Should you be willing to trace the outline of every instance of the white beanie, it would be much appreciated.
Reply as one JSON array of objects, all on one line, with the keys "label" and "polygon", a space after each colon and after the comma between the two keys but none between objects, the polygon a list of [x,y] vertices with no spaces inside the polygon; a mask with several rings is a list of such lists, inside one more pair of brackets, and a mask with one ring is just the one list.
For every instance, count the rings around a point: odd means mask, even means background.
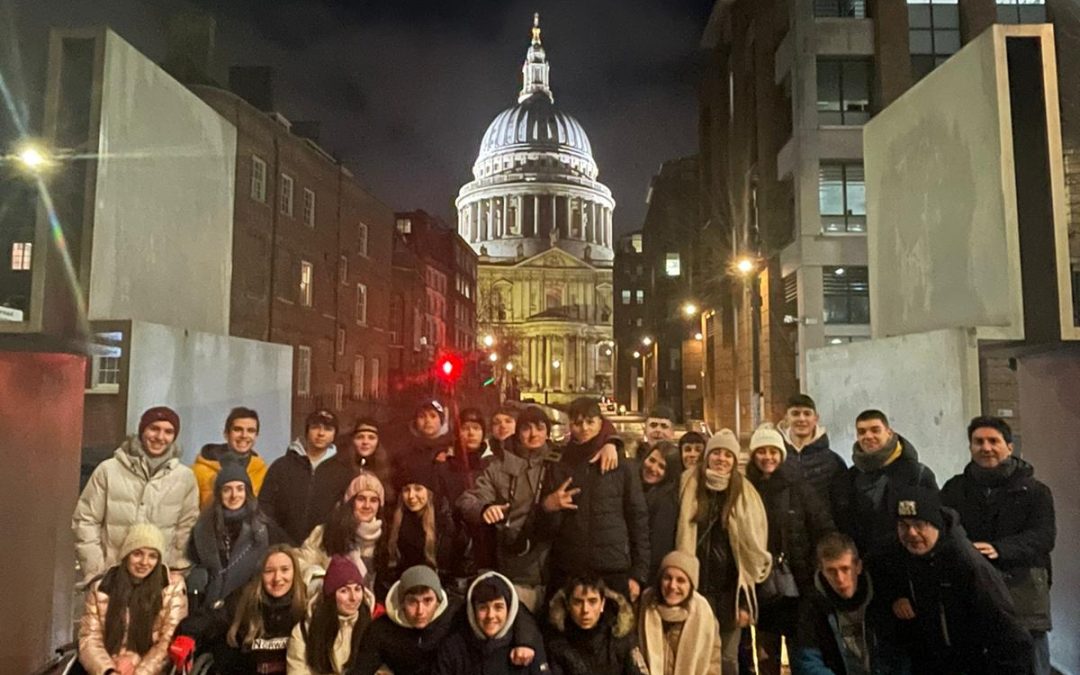
[{"label": "white beanie", "polygon": [[739,457],[741,450],[738,440],[734,432],[727,428],[723,428],[710,437],[706,445],[705,452],[706,458],[714,449],[724,449],[729,451],[737,458]]},{"label": "white beanie", "polygon": [[787,452],[783,436],[775,427],[772,423],[767,422],[760,425],[754,432],[751,438],[750,445],[750,452],[752,453],[760,448],[767,447],[773,447],[779,449],[781,456],[781,461],[785,461]]},{"label": "white beanie", "polygon": [[147,548],[156,550],[163,559],[165,552],[165,538],[159,528],[150,523],[137,523],[129,528],[121,546],[119,558],[123,560],[132,552],[138,549]]}]

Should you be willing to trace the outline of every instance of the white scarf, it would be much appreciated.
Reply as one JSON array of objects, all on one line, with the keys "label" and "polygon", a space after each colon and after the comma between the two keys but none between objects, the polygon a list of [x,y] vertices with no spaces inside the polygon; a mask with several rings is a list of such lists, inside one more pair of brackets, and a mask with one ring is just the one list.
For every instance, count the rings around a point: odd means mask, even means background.
[{"label": "white scarf", "polygon": [[705,468],[706,480],[706,488],[712,491],[722,492],[726,490],[730,484],[731,472],[725,474],[711,469]]},{"label": "white scarf", "polygon": [[[679,607],[683,625],[675,655],[673,672],[677,675],[721,675],[719,626],[707,600],[693,590],[685,609]],[[638,630],[641,648],[650,673],[665,674],[665,644],[663,623],[670,608],[665,607],[655,588],[649,588],[643,593]]]}]

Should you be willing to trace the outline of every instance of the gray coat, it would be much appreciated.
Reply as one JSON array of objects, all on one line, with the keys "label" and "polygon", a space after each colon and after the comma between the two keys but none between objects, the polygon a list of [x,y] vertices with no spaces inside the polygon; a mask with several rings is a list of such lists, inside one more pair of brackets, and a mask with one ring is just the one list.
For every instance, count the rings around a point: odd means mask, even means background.
[{"label": "gray coat", "polygon": [[476,479],[473,487],[461,494],[455,505],[467,522],[477,525],[484,525],[482,514],[488,506],[510,504],[508,516],[504,521],[495,525],[497,532],[497,570],[518,585],[535,586],[542,584],[541,574],[551,543],[533,538],[528,549],[520,553],[508,545],[517,539],[536,503],[536,497],[541,488],[543,467],[551,452],[546,449],[531,454],[526,458],[507,450],[495,458]]}]

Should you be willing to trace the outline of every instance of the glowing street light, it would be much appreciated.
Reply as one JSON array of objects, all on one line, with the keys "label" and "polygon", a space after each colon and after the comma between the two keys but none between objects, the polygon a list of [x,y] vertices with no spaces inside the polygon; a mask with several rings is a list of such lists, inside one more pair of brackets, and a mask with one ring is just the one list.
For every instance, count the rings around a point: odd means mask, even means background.
[{"label": "glowing street light", "polygon": [[493,363],[497,362],[499,358],[499,354],[494,352],[489,355],[489,360]]},{"label": "glowing street light", "polygon": [[641,353],[638,351],[634,351],[633,354],[634,359],[641,358]]},{"label": "glowing street light", "polygon": [[36,174],[42,172],[53,163],[53,159],[50,154],[44,147],[31,143],[25,143],[16,149],[15,158],[25,171]]},{"label": "glowing street light", "polygon": [[642,345],[646,347],[650,347],[653,343],[653,339],[649,336],[644,336],[641,341]]},{"label": "glowing street light", "polygon": [[557,359],[556,359],[552,361],[552,367],[555,369],[559,369],[561,366],[561,361]]},{"label": "glowing street light", "polygon": [[698,314],[699,310],[698,306],[692,302],[688,302],[682,307],[683,312],[686,316],[691,318]]},{"label": "glowing street light", "polygon": [[750,258],[745,257],[737,261],[736,266],[736,270],[741,274],[748,275],[755,271],[756,265],[754,261]]},{"label": "glowing street light", "polygon": [[514,364],[511,362],[507,362],[505,365],[505,370],[511,373],[514,369]]},{"label": "glowing street light", "polygon": [[495,338],[489,334],[482,337],[482,342],[484,346],[489,348],[493,346],[495,342]]},{"label": "glowing street light", "polygon": [[700,332],[696,332],[694,335],[694,339],[697,341],[702,341],[703,339],[703,334]]}]

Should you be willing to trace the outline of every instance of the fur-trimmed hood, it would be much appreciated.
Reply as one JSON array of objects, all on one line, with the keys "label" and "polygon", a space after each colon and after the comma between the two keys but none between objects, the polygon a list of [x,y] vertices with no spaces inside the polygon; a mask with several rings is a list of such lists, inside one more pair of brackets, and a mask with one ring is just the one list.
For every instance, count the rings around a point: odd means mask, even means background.
[{"label": "fur-trimmed hood", "polygon": [[[635,617],[633,607],[625,597],[614,591],[607,589],[605,593],[605,608],[598,624],[607,627],[613,637],[622,638],[633,632],[635,628]],[[551,600],[548,610],[548,615],[551,626],[561,633],[566,633],[568,618],[568,610],[565,590],[559,590]]]}]

